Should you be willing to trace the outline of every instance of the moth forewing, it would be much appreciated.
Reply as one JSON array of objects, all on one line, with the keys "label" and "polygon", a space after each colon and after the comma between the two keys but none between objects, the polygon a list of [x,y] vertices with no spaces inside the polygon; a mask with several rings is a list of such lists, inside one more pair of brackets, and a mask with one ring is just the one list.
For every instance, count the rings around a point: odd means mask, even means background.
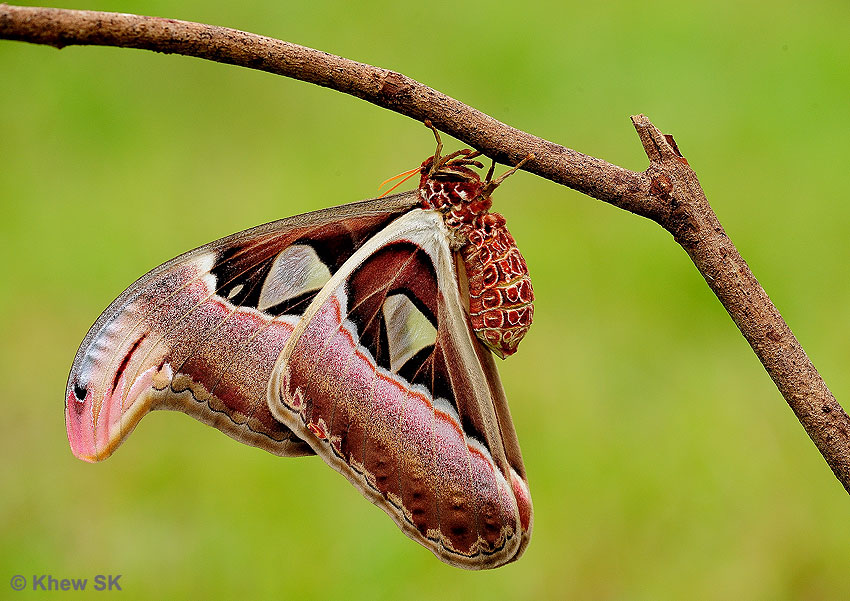
[{"label": "moth forewing", "polygon": [[[65,414],[68,437],[75,456],[86,461],[103,461],[120,445],[147,412],[154,409],[180,410],[244,443],[284,456],[312,454],[310,447],[272,419],[264,399],[269,375],[263,372],[261,360],[287,332],[286,320],[297,321],[290,316],[276,317],[259,308],[261,294],[253,307],[234,299],[232,280],[212,276],[212,270],[237,261],[246,264],[234,277],[248,278],[253,263],[269,259],[257,250],[269,247],[272,258],[302,236],[339,224],[351,224],[352,231],[408,210],[418,202],[417,194],[410,192],[389,197],[363,201],[286,218],[239,232],[189,251],[155,268],[132,284],[100,314],[81,343],[72,365],[65,394]],[[221,400],[214,390],[220,379],[239,364],[215,356],[224,345],[236,342],[256,354],[245,368],[238,391]],[[227,329],[238,322],[249,328],[242,339]],[[202,364],[205,372],[184,373],[191,362]],[[261,289],[266,278],[257,281],[245,280],[245,287]],[[258,405],[254,405],[252,388],[256,386]],[[279,355],[275,352],[268,368]]]}]

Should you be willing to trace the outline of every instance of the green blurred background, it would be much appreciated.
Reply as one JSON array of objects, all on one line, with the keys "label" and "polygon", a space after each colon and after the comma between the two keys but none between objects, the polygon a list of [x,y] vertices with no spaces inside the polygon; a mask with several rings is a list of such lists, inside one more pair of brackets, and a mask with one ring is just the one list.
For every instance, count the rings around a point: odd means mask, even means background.
[{"label": "green blurred background", "polygon": [[[73,577],[123,573],[121,598],[249,599],[850,599],[850,508],[847,497],[720,305],[672,238],[652,223],[528,174],[515,175],[495,197],[529,263],[537,297],[535,324],[518,354],[500,365],[527,464],[536,514],[533,540],[521,561],[494,571],[471,573],[448,567],[402,535],[385,515],[317,459],[281,459],[237,443],[181,414],[154,413],[109,461],[91,466],[73,458],[66,442],[62,410],[64,383],[78,344],[100,311],[136,277],[172,256],[226,234],[280,217],[374,196],[378,181],[415,165],[432,151],[432,138],[421,124],[338,93],[281,77],[194,59],[113,48],[52,48],[0,41],[0,312],[0,379],[4,384],[0,474],[0,598],[13,574]],[[264,2],[75,0],[62,6],[158,15],[244,29],[398,70],[524,130],[632,169],[643,170],[647,161],[627,117],[641,111],[678,141],[725,227],[839,399],[850,400],[850,282],[846,276],[850,249],[850,7],[849,3],[739,0],[622,2]]]}]

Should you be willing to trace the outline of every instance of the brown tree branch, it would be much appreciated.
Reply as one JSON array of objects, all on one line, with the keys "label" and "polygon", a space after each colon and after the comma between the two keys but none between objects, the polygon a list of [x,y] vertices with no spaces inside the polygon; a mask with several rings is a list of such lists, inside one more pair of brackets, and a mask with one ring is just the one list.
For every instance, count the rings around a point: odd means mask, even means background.
[{"label": "brown tree branch", "polygon": [[523,169],[654,221],[670,232],[690,257],[738,327],[840,482],[850,493],[850,419],[835,398],[721,226],[709,204],[696,177],[670,136],[663,135],[643,114],[631,118],[651,163],[644,173],[633,172],[510,127],[485,114],[401,74],[279,40],[231,29],[169,19],[101,12],[22,7],[0,4],[0,38],[45,44],[60,48],[70,45],[102,45],[135,48],[186,55],[279,74],[338,90],[421,121],[429,118],[434,125],[501,163],[514,164],[531,152],[536,156]]}]

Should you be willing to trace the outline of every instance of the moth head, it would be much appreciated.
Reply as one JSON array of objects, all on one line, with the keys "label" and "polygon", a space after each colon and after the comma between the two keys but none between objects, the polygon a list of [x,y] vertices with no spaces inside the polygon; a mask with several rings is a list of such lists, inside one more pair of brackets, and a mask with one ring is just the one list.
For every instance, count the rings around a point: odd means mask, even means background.
[{"label": "moth head", "polygon": [[482,154],[471,149],[462,149],[445,156],[441,155],[442,143],[439,133],[430,120],[425,120],[425,126],[432,130],[437,144],[434,154],[423,161],[420,167],[420,181],[419,188],[427,205],[433,208],[441,209],[470,203],[482,197],[482,182],[480,176],[471,167],[482,169],[484,165],[475,159]]},{"label": "moth head", "polygon": [[483,168],[483,164],[474,159],[481,154],[477,152],[470,149],[463,149],[442,158],[438,152],[424,160],[420,167],[420,186],[430,179],[445,182],[481,184],[481,177],[470,167]]},{"label": "moth head", "polygon": [[484,214],[491,206],[490,195],[505,179],[517,171],[527,162],[535,158],[533,154],[529,153],[507,172],[494,179],[495,160],[491,159],[491,163],[484,180],[471,167],[483,169],[483,164],[475,158],[482,156],[481,152],[470,149],[463,149],[445,156],[441,155],[442,143],[439,133],[430,121],[426,120],[425,125],[433,131],[437,145],[434,155],[426,159],[420,166],[420,189],[427,205],[433,208],[445,208],[448,204],[456,208],[461,205],[469,205],[468,209],[477,214]]},{"label": "moth head", "polygon": [[421,174],[419,188],[424,207],[444,211],[461,212],[464,216],[461,221],[471,221],[477,215],[486,213],[492,204],[488,195],[483,193],[484,185],[479,175],[469,166],[480,166],[479,162],[466,158],[465,154],[455,156],[453,160],[448,157],[442,158],[435,154],[424,161],[419,169]]}]

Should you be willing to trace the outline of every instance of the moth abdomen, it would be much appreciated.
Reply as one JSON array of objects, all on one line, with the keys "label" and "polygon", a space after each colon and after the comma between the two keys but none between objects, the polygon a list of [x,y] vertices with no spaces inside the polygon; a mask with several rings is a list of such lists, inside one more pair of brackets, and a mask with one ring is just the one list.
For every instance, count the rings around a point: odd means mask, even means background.
[{"label": "moth abdomen", "polygon": [[492,170],[485,182],[468,165],[478,166],[470,158],[474,153],[467,151],[444,157],[436,155],[425,160],[422,165],[419,192],[423,208],[440,211],[449,230],[455,233],[461,242],[458,249],[464,264],[468,281],[470,323],[477,337],[498,356],[504,358],[516,352],[518,345],[530,327],[533,315],[533,291],[526,263],[507,227],[503,215],[488,212],[492,204],[490,193],[504,177],[492,182]]},{"label": "moth abdomen", "polygon": [[516,352],[518,345],[530,327],[533,315],[533,291],[526,263],[507,228],[503,217],[495,212],[485,216],[480,227],[470,230],[467,234],[468,244],[460,250],[466,269],[469,286],[470,321],[477,336],[498,355],[503,358]]}]

